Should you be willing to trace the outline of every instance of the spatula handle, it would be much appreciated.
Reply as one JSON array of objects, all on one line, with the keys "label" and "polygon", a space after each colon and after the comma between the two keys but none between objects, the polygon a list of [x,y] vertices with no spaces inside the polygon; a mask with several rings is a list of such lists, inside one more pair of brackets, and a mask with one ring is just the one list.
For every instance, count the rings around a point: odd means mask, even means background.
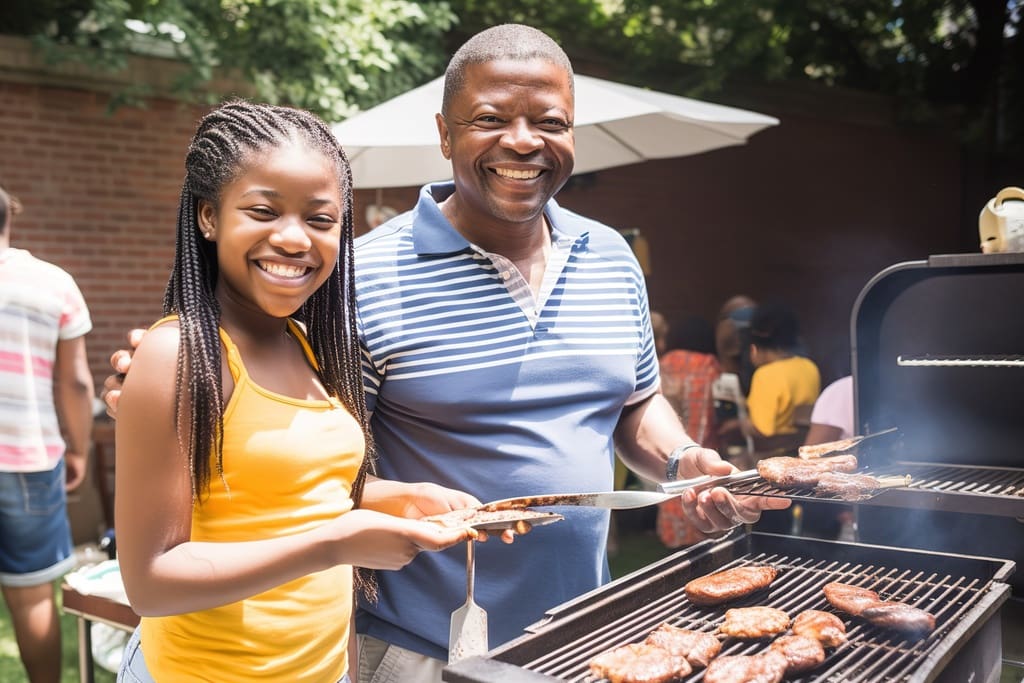
[{"label": "spatula handle", "polygon": [[472,601],[474,594],[475,572],[475,541],[471,539],[467,541],[467,566],[466,577],[467,595],[468,601]]}]

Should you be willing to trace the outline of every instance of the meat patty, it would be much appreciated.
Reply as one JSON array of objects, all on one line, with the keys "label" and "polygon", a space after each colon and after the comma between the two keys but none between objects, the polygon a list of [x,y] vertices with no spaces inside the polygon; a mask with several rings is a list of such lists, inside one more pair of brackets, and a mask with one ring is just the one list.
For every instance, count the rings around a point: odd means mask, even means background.
[{"label": "meat patty", "polygon": [[819,641],[823,647],[830,648],[837,647],[847,642],[845,624],[840,618],[830,612],[818,610],[805,610],[797,615],[793,621],[792,630],[794,634],[810,637]]},{"label": "meat patty", "polygon": [[792,488],[797,487],[806,488],[815,487],[822,475],[829,472],[851,472],[857,469],[858,463],[856,456],[847,454],[808,460],[804,460],[788,456],[766,458],[758,461],[757,468],[759,475],[768,482],[783,488]]},{"label": "meat patty", "polygon": [[861,612],[860,616],[874,625],[890,629],[909,637],[922,637],[932,632],[935,627],[935,617],[927,611],[897,601],[883,601],[866,608]]},{"label": "meat patty", "polygon": [[674,654],[660,647],[645,643],[632,643],[599,654],[588,663],[592,676],[606,679],[613,683],[664,683],[686,676],[692,672],[692,668],[684,656]]},{"label": "meat patty", "polygon": [[784,654],[775,650],[770,649],[765,652],[754,655],[734,655],[719,657],[713,660],[708,666],[704,679],[704,683],[777,683],[783,679],[788,666],[788,662]]},{"label": "meat patty", "polygon": [[815,491],[819,493],[837,496],[843,500],[854,501],[862,499],[881,488],[881,484],[878,479],[869,475],[843,472],[828,472],[821,475],[815,487]]},{"label": "meat patty", "polygon": [[864,609],[876,605],[881,601],[877,593],[868,589],[837,582],[832,582],[823,586],[823,591],[829,603],[842,611],[855,616],[860,616]]},{"label": "meat patty", "polygon": [[769,585],[776,577],[778,573],[775,568],[766,565],[734,567],[733,568],[700,577],[692,580],[684,586],[684,591],[689,601],[696,605],[705,606],[715,605],[746,596]]},{"label": "meat patty", "polygon": [[658,646],[675,655],[684,656],[692,667],[706,667],[713,658],[718,655],[721,648],[721,642],[711,633],[679,628],[666,623],[661,625],[650,634],[644,642],[648,644]]},{"label": "meat patty", "polygon": [[907,637],[921,637],[930,633],[935,629],[935,616],[922,609],[897,601],[882,601],[876,592],[866,589],[836,582],[832,582],[823,587],[826,598],[832,605],[844,611],[864,619],[874,625],[896,631]]},{"label": "meat patty", "polygon": [[736,608],[726,610],[724,623],[719,628],[719,632],[725,635],[743,639],[755,639],[773,636],[783,632],[789,627],[790,619],[786,612],[774,608],[763,606]]},{"label": "meat patty", "polygon": [[830,453],[840,453],[852,450],[864,437],[853,437],[851,438],[809,445],[803,445],[798,447],[798,457],[802,459],[812,459],[819,458]]},{"label": "meat patty", "polygon": [[815,638],[799,635],[786,635],[773,641],[770,648],[783,654],[787,661],[786,675],[800,674],[812,670],[824,662],[826,654],[822,644]]}]

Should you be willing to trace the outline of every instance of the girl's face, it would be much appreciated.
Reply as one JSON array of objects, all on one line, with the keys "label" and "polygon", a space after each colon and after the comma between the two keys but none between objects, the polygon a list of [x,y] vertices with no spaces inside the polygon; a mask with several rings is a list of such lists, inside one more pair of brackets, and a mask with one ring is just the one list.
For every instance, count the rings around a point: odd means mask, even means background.
[{"label": "girl's face", "polygon": [[219,271],[216,294],[224,314],[230,315],[231,311],[260,312],[276,318],[292,315],[329,277],[339,256],[343,202],[334,165],[326,156],[304,144],[288,142],[252,157],[236,179],[222,187],[219,208],[203,200],[199,206],[199,223],[206,239],[216,242]]}]

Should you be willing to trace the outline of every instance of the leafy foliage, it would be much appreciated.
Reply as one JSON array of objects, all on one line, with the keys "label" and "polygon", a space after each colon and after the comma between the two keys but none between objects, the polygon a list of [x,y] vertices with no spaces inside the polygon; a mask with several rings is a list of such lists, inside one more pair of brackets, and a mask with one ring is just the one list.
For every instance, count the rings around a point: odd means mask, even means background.
[{"label": "leafy foliage", "polygon": [[1011,138],[1024,147],[1024,87],[1021,76],[1024,0],[610,0],[234,0],[7,0],[0,16],[0,32],[40,35],[39,44],[55,55],[57,45],[99,48],[78,55],[98,68],[121,69],[129,53],[141,51],[179,58],[189,66],[178,88],[196,97],[218,69],[230,69],[253,87],[257,98],[307,107],[330,119],[340,119],[440,74],[450,52],[476,30],[502,22],[523,22],[542,28],[558,40],[577,64],[630,82],[645,83],[692,96],[703,96],[736,81],[807,80],[898,96],[908,118],[926,121],[937,104],[954,105],[964,112],[974,139]]},{"label": "leafy foliage", "polygon": [[461,21],[457,33],[466,35],[483,26],[506,21],[526,20],[561,38],[576,62],[581,54],[621,80],[651,84],[692,96],[706,95],[736,81],[806,80],[897,96],[906,117],[923,123],[936,113],[935,105],[954,105],[969,123],[969,138],[979,142],[1001,130],[1004,143],[1011,138],[1024,147],[1024,82],[1021,77],[1024,0],[705,0],[565,0],[557,10],[543,11],[548,4],[535,0],[451,0]]},{"label": "leafy foliage", "polygon": [[234,74],[253,88],[255,98],[307,108],[331,120],[340,120],[355,111],[409,89],[438,74],[445,62],[442,38],[455,20],[446,1],[382,0],[45,0],[43,10],[30,0],[17,0],[6,28],[14,32],[36,34],[38,43],[54,60],[69,53],[59,47],[93,48],[72,53],[99,68],[114,70],[124,68],[130,53],[180,58],[189,67],[178,85],[179,92],[197,98],[220,96],[203,94],[202,87],[220,70]]}]

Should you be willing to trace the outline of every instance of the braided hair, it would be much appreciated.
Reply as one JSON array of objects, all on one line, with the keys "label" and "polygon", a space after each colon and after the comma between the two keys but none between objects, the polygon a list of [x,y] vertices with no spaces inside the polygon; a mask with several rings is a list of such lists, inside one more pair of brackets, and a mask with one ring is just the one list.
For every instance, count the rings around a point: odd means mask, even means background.
[{"label": "braided hair", "polygon": [[290,141],[301,140],[334,162],[343,205],[340,255],[328,280],[312,294],[293,317],[304,323],[319,370],[319,377],[328,393],[338,398],[361,425],[367,454],[352,486],[352,498],[358,507],[365,479],[373,461],[373,443],[367,419],[356,319],[354,272],[352,176],[347,156],[324,122],[308,111],[235,100],[218,107],[202,119],[190,143],[185,162],[186,175],[180,196],[174,267],[164,294],[163,315],[178,315],[182,345],[177,361],[176,382],[178,401],[175,412],[179,444],[189,455],[193,496],[198,502],[208,490],[211,474],[210,453],[215,454],[216,472],[223,480],[223,390],[221,376],[221,348],[218,332],[220,309],[214,294],[218,273],[216,245],[202,237],[198,219],[198,201],[204,200],[217,207],[223,187],[238,177],[257,154]]}]

